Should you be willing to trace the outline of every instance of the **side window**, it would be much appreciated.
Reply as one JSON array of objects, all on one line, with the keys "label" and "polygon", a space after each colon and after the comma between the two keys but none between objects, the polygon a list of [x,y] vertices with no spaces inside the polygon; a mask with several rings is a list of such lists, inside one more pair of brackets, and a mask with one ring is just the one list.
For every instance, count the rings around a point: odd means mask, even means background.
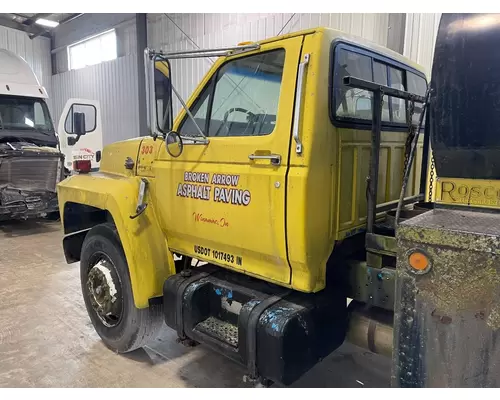
[{"label": "side window", "polygon": [[[371,100],[372,96],[371,92],[359,89],[347,87],[340,83],[340,87],[336,92],[336,103],[335,108],[337,117],[346,117],[370,120],[372,119]],[[372,73],[371,58],[360,54],[341,49],[338,53],[338,59],[336,63],[336,81],[341,82],[344,77],[351,76],[362,79],[372,81]]]},{"label": "side window", "polygon": [[[216,77],[207,84],[190,110],[197,124],[206,135],[212,137],[225,137],[266,135],[272,133],[276,123],[285,57],[285,50],[275,50],[266,53],[241,58],[228,62],[222,66],[216,74]],[[197,136],[198,132],[192,120],[186,115],[180,125],[179,134],[183,136]]]},{"label": "side window", "polygon": [[[407,79],[408,91],[416,94],[422,96],[426,95],[427,88],[427,84],[425,79],[411,72],[407,72]],[[416,102],[414,110],[413,121],[414,124],[418,124],[422,108],[422,104]],[[426,121],[424,119],[422,127]]]},{"label": "side window", "polygon": [[[212,86],[211,81],[203,90],[194,105],[190,110],[197,124],[204,134],[206,135],[206,122],[208,107]],[[199,136],[199,133],[196,127],[191,118],[186,115],[183,120],[180,126],[178,131],[181,136]]]},{"label": "side window", "polygon": [[96,122],[97,112],[96,108],[92,105],[86,104],[73,104],[67,114],[65,121],[65,131],[70,134],[74,134],[74,113],[83,113],[85,116],[85,129],[86,133],[93,132],[96,128]]},{"label": "side window", "polygon": [[[392,121],[398,123],[406,123],[406,101],[402,99],[394,98],[390,97],[393,119]],[[390,76],[390,87],[400,90],[405,91],[403,80],[403,71],[389,66]]]},{"label": "side window", "polygon": [[211,111],[208,136],[217,137],[240,136],[253,136],[270,134],[274,129],[277,117],[280,91],[284,66],[285,50],[276,50],[270,52],[242,58],[228,62],[217,73]]},{"label": "side window", "polygon": [[[333,90],[329,95],[334,97],[331,102],[333,108],[332,113],[335,118],[345,118],[361,120],[372,120],[372,94],[366,91],[345,86],[342,79],[347,76],[351,76],[412,93],[424,96],[427,88],[427,84],[425,79],[407,70],[394,67],[388,62],[381,61],[375,54],[362,54],[343,48],[338,48],[335,53],[335,61],[333,75]],[[383,99],[382,116],[382,122],[400,125],[406,125],[407,112],[406,101],[385,95]],[[415,104],[413,123],[418,123],[422,105]]]},{"label": "side window", "polygon": [[[387,86],[388,86],[387,66],[386,65],[376,61],[375,60],[373,64],[374,72],[374,82]],[[390,113],[388,96],[383,96],[382,117],[382,121],[389,122],[391,121],[390,117]]]}]

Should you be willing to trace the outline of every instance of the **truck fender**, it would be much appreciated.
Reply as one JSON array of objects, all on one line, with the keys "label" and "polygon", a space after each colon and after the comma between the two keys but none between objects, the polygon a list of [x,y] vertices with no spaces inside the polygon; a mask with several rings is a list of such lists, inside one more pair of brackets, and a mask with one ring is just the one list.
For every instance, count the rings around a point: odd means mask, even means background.
[{"label": "truck fender", "polygon": [[[92,226],[70,226],[67,210],[69,205],[88,206],[101,210],[106,210],[111,216],[117,229],[127,261],[134,299],[135,307],[140,308],[148,307],[150,298],[162,296],[163,283],[170,275],[175,274],[175,266],[173,256],[169,249],[167,240],[160,227],[153,205],[150,203],[144,212],[137,218],[131,220],[130,216],[135,214],[140,178],[120,176],[102,173],[87,175],[74,175],[61,182],[57,187],[61,217],[66,235],[85,229],[90,229]],[[143,200],[147,203],[150,198],[147,191]],[[97,221],[95,225],[101,222]]]}]

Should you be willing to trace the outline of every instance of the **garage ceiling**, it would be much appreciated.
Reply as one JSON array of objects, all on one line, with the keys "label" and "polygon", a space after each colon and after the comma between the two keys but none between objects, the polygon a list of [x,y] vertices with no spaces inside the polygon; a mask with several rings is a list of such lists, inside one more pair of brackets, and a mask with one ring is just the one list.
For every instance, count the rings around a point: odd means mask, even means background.
[{"label": "garage ceiling", "polygon": [[58,22],[59,26],[83,15],[82,13],[14,13],[0,13],[0,25],[20,30],[26,32],[30,38],[34,38],[38,36],[43,36],[50,37],[51,32],[58,27],[52,28],[36,24],[36,21],[41,18],[46,20]]}]

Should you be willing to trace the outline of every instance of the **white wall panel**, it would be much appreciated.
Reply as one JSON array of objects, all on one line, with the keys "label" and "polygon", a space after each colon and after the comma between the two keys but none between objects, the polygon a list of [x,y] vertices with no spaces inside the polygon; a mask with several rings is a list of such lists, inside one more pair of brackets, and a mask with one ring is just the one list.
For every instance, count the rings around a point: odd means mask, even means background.
[{"label": "white wall panel", "polygon": [[436,38],[441,15],[440,13],[415,13],[413,14],[407,14],[405,34],[404,51],[404,55],[409,58],[425,67],[430,78]]},{"label": "white wall panel", "polygon": [[128,55],[115,60],[77,70],[73,70],[59,74],[53,76],[54,102],[54,116],[58,122],[63,108],[67,100],[73,97],[100,100],[103,128],[103,141],[105,145],[117,141],[139,136],[139,121],[137,101],[138,96],[137,73],[137,61],[135,55]]},{"label": "white wall panel", "polygon": [[118,27],[116,31],[118,43],[118,56],[133,54],[137,53],[137,40],[136,27],[135,20],[131,20]]},{"label": "white wall panel", "polygon": [[[135,14],[87,14],[61,27],[65,30],[57,30],[55,41],[58,50],[56,54],[56,68],[58,73],[53,76],[54,102],[54,119],[59,120],[62,109],[69,98],[85,98],[99,101],[101,105],[103,128],[103,142],[107,144],[139,135],[137,64],[136,56],[137,44]],[[68,71],[68,59],[67,46],[75,42],[111,29],[116,28],[118,59],[77,70]]]},{"label": "white wall panel", "polygon": [[59,48],[67,46],[79,41],[98,34],[127,22],[135,20],[135,14],[103,13],[86,13],[80,17],[60,26],[55,30],[54,39],[54,47]]}]

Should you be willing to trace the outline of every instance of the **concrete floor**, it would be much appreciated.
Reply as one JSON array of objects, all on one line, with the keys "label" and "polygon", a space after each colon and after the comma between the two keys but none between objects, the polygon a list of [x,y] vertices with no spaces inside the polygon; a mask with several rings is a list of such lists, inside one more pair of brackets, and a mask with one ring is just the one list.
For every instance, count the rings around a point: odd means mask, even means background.
[{"label": "concrete floor", "polygon": [[[201,346],[186,348],[175,342],[176,333],[165,327],[157,339],[146,348],[124,355],[115,354],[104,346],[95,332],[87,315],[80,291],[78,264],[67,265],[62,254],[61,241],[62,235],[59,224],[42,221],[0,223],[0,387],[246,387],[242,380],[244,370],[235,363]],[[388,387],[390,379],[390,360],[371,354],[349,344],[344,344],[340,349],[315,367],[296,383],[293,387]]]}]

